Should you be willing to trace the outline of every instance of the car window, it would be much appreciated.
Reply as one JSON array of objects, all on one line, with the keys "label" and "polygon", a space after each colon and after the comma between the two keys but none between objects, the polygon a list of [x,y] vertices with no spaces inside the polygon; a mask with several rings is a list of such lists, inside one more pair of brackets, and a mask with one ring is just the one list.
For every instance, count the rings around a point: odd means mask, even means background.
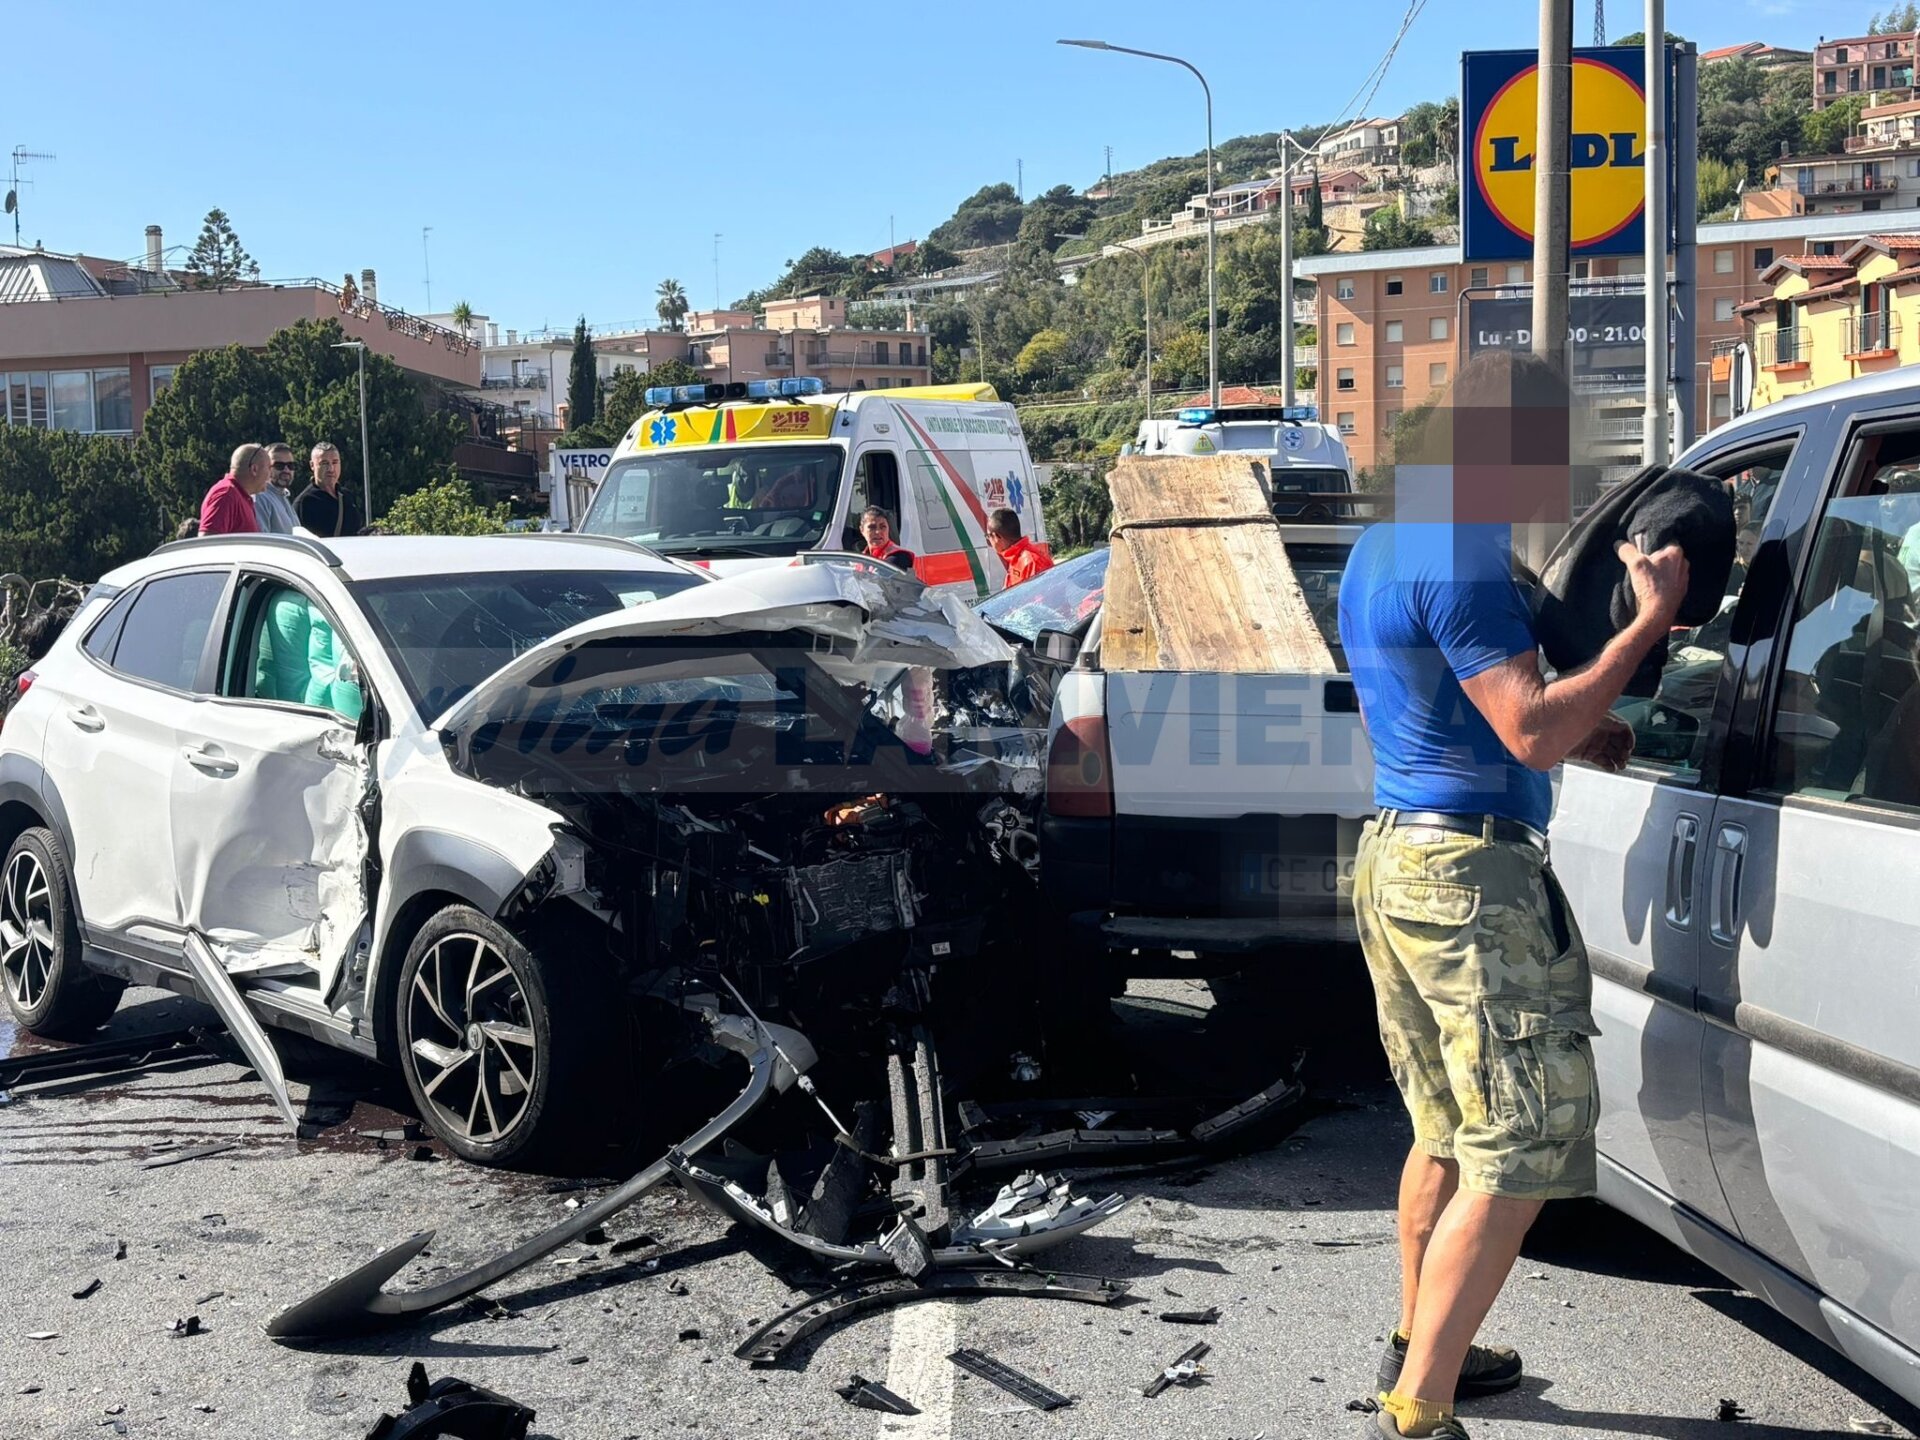
[{"label": "car window", "polygon": [[1920,430],[1863,436],[1849,458],[1846,480],[1821,517],[1797,602],[1781,680],[1776,692],[1763,785],[1778,792],[1920,809],[1920,647],[1916,643],[1915,595],[1920,588]]},{"label": "car window", "polygon": [[276,579],[252,577],[246,582],[227,643],[220,693],[229,698],[262,700],[328,710],[349,722],[358,721],[365,705],[359,664],[325,611],[300,589]]},{"label": "car window", "polygon": [[114,649],[136,593],[130,591],[117,597],[86,636],[83,647],[88,655],[106,664],[111,664]]},{"label": "car window", "polygon": [[1736,529],[1736,556],[1720,608],[1706,624],[1673,634],[1659,684],[1653,697],[1623,697],[1613,708],[1634,729],[1634,762],[1678,773],[1696,773],[1702,764],[1708,723],[1738,601],[1757,545],[1793,449],[1792,442],[1757,454],[1749,450],[1736,460],[1701,466],[1701,472],[1723,480],[1732,491]]},{"label": "car window", "polygon": [[121,627],[111,663],[117,673],[185,692],[194,690],[205,642],[229,579],[225,571],[204,571],[153,578],[139,589]]},{"label": "car window", "polygon": [[352,591],[397,667],[422,719],[430,720],[466,695],[475,685],[529,649],[582,621],[669,595],[703,582],[681,571],[578,571],[498,572],[474,575],[413,577],[353,584]]},{"label": "car window", "polygon": [[979,604],[977,612],[992,625],[1031,644],[1043,628],[1075,633],[1088,622],[1101,604],[1110,551],[1104,547],[1058,564],[1025,583],[1000,591]]}]

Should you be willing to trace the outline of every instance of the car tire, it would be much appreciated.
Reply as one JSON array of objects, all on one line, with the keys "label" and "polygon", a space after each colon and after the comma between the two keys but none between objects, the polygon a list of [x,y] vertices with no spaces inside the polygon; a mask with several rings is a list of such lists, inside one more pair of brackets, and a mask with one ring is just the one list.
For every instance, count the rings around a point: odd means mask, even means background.
[{"label": "car tire", "polygon": [[459,1156],[479,1164],[527,1167],[566,1160],[571,1146],[589,1140],[594,1121],[616,1107],[599,1080],[616,1072],[610,1051],[618,1042],[616,998],[586,955],[575,949],[553,964],[537,958],[518,937],[474,908],[455,904],[435,913],[414,936],[402,966],[394,1002],[395,1050],[415,1105],[429,1130]]},{"label": "car tire", "polygon": [[47,828],[34,827],[21,832],[0,864],[0,989],[4,989],[9,1010],[25,1029],[48,1038],[77,1038],[96,1030],[116,1009],[126,982],[90,970],[85,963],[68,864],[55,834]]}]

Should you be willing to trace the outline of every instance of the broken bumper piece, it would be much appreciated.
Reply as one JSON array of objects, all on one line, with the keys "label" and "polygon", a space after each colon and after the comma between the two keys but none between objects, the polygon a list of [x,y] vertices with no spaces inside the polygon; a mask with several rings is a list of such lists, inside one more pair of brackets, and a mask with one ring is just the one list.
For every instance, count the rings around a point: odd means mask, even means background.
[{"label": "broken bumper piece", "polygon": [[[647,1167],[613,1191],[510,1252],[440,1284],[396,1295],[381,1288],[434,1240],[434,1231],[423,1232],[386,1250],[356,1270],[280,1312],[267,1323],[266,1334],[280,1340],[311,1339],[355,1334],[462,1301],[579,1237],[646,1194],[672,1174],[668,1156]],[[674,1155],[695,1154],[716,1142],[775,1093],[786,1091],[816,1059],[811,1045],[797,1031],[721,1012],[711,996],[685,1002],[688,1009],[699,1008],[715,1043],[747,1058],[750,1069],[748,1082],[733,1102],[675,1150]]]},{"label": "broken bumper piece", "polygon": [[868,1313],[898,1305],[955,1297],[1004,1295],[1071,1300],[1109,1306],[1129,1294],[1128,1283],[1102,1277],[997,1267],[937,1270],[915,1280],[902,1275],[854,1281],[795,1305],[755,1331],[734,1353],[757,1369],[780,1365],[800,1342],[825,1328]]},{"label": "broken bumper piece", "polygon": [[1128,1199],[1115,1193],[1098,1200],[1073,1196],[1066,1182],[1029,1176],[1003,1189],[992,1205],[972,1220],[955,1228],[950,1244],[932,1249],[922,1237],[905,1244],[897,1231],[873,1242],[844,1244],[829,1242],[781,1223],[767,1206],[731,1181],[697,1167],[684,1153],[674,1152],[665,1162],[682,1183],[719,1214],[745,1225],[760,1227],[828,1262],[897,1270],[913,1279],[927,1270],[975,1264],[983,1259],[1012,1260],[1064,1242],[1112,1218],[1127,1206]]}]

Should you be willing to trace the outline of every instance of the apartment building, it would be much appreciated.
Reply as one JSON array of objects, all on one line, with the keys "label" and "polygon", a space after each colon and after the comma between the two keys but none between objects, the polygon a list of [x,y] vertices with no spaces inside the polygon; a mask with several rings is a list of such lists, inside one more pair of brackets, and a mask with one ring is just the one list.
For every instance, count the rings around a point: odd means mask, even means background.
[{"label": "apartment building", "polygon": [[160,227],[149,226],[144,261],[135,263],[0,245],[0,422],[117,435],[137,434],[154,399],[169,385],[178,366],[196,352],[235,344],[262,349],[275,332],[302,320],[336,319],[346,334],[420,377],[458,386],[477,385],[481,372],[480,348],[455,331],[378,303],[375,273],[367,269],[350,289],[317,279],[193,288],[191,278],[164,268]]},{"label": "apartment building", "polygon": [[[1390,455],[1388,440],[1396,417],[1442,390],[1472,349],[1465,327],[1474,297],[1493,299],[1531,282],[1531,266],[1524,262],[1468,265],[1457,246],[1316,256],[1297,261],[1296,274],[1317,282],[1318,403],[1323,418],[1340,426],[1358,467],[1383,463]],[[1702,387],[1696,414],[1704,431],[1732,416],[1732,395],[1711,383],[1713,353],[1747,337],[1742,305],[1772,295],[1778,281],[1763,279],[1783,256],[1842,257],[1863,235],[1859,216],[1829,215],[1701,225],[1697,236],[1695,375]],[[1638,458],[1642,380],[1595,362],[1580,383],[1604,466],[1626,466]],[[1574,288],[1633,314],[1623,295],[1637,292],[1643,264],[1636,256],[1575,261]],[[1604,359],[1639,358],[1608,352]]]},{"label": "apartment building", "polygon": [[1761,42],[1748,42],[1705,51],[1698,57],[1701,66],[1743,59],[1750,60],[1765,69],[1778,70],[1804,67],[1812,61],[1814,52],[1772,45]]},{"label": "apartment building", "polygon": [[1376,117],[1357,121],[1320,139],[1316,151],[1323,162],[1346,165],[1391,165],[1399,159],[1401,118]]},{"label": "apartment building", "polygon": [[1851,96],[1876,97],[1883,103],[1920,98],[1915,88],[1914,67],[1916,32],[1851,37],[1829,41],[1822,37],[1813,55],[1813,106],[1817,110]]},{"label": "apartment building", "polygon": [[1770,293],[1739,308],[1750,330],[1755,366],[1753,399],[1756,406],[1850,378],[1920,362],[1920,232],[1868,235],[1836,254],[1782,256],[1759,277]]},{"label": "apartment building", "polygon": [[[611,383],[624,368],[646,372],[666,360],[685,361],[710,381],[727,382],[809,375],[820,377],[831,391],[893,388],[930,383],[931,373],[927,332],[922,328],[872,328],[853,323],[845,297],[816,295],[768,302],[760,313],[736,309],[690,311],[681,330],[635,328],[598,331],[592,337],[598,379]],[[478,397],[499,404],[532,425],[557,423],[566,400],[572,356],[571,331],[541,331],[524,336],[478,317],[487,337]]]}]

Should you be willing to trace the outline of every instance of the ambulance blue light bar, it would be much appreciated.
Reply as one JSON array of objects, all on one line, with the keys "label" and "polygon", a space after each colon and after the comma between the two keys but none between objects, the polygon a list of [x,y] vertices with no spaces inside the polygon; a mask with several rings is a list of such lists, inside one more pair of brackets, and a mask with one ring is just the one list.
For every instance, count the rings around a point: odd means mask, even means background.
[{"label": "ambulance blue light bar", "polygon": [[1208,407],[1191,407],[1177,411],[1177,420],[1184,425],[1203,425],[1243,420],[1312,423],[1318,420],[1317,406],[1307,405],[1289,406],[1250,406],[1219,410]]},{"label": "ambulance blue light bar", "polygon": [[650,387],[644,393],[645,404],[656,407],[712,403],[733,399],[764,399],[793,398],[824,393],[824,381],[816,377],[787,377],[776,380],[699,384],[670,387]]}]

